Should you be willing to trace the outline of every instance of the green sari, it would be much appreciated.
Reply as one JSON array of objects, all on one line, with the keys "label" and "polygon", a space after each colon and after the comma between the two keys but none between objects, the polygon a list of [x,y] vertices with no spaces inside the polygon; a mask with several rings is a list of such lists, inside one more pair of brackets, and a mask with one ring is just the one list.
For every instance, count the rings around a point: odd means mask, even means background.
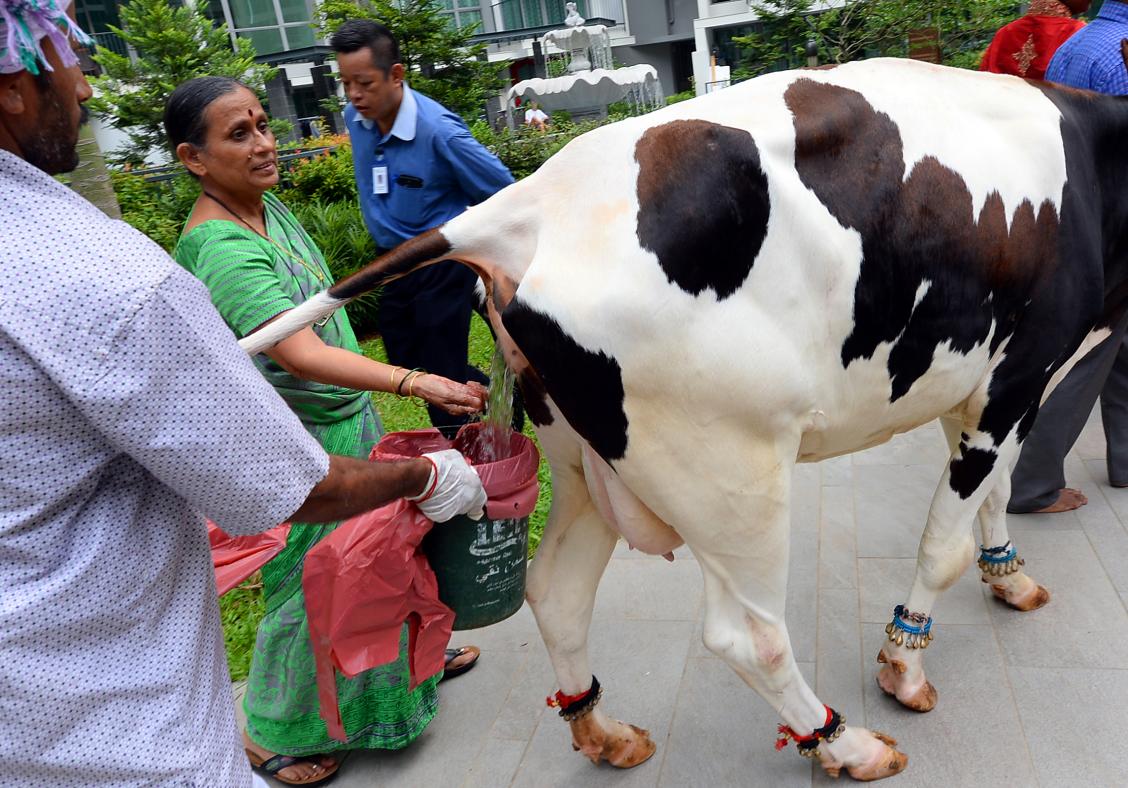
[{"label": "green sari", "polygon": [[[347,744],[330,739],[319,713],[314,659],[311,650],[301,580],[305,553],[339,523],[293,524],[286,548],[262,569],[266,613],[260,624],[244,702],[248,734],[257,744],[273,752],[299,756],[358,748],[398,749],[407,745],[421,733],[437,711],[436,677],[409,691],[406,627],[397,660],[352,679],[337,676],[339,705],[348,739]],[[245,336],[263,323],[333,284],[321,251],[282,203],[269,193],[264,196],[268,240],[242,225],[220,220],[206,221],[182,235],[174,252],[176,261],[207,284],[215,306],[238,337]],[[368,393],[295,378],[262,353],[253,361],[328,453],[365,458],[384,430]],[[313,328],[325,343],[360,353],[358,344],[343,309]]]}]

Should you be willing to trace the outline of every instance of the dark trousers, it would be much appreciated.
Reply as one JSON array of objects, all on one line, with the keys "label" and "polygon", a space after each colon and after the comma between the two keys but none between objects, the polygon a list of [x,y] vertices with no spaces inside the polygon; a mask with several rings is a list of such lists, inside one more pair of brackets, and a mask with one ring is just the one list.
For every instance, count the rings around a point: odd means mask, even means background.
[{"label": "dark trousers", "polygon": [[1112,334],[1080,360],[1058,385],[1039,411],[1035,422],[1023,445],[1012,475],[1012,489],[1008,512],[1030,512],[1052,504],[1066,483],[1064,471],[1064,459],[1078,438],[1099,396],[1107,446],[1106,460],[1109,482],[1115,485],[1128,485],[1128,350],[1123,321]]},{"label": "dark trousers", "polygon": [[[379,317],[380,330],[390,363],[410,369],[418,367],[458,382],[474,380],[488,386],[488,377],[467,362],[468,342],[473,291],[477,276],[473,271],[453,261],[446,261],[424,268],[385,286],[381,295]],[[450,437],[470,419],[466,416],[454,416],[429,404],[428,411],[432,425]]]}]

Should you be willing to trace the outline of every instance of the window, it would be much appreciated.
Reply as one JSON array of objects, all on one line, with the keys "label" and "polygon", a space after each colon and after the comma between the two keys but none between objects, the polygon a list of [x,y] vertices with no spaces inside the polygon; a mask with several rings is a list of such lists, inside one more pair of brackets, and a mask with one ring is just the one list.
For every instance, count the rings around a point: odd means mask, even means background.
[{"label": "window", "polygon": [[480,0],[441,0],[444,11],[448,15],[448,23],[453,28],[464,28],[476,25],[480,32],[482,25],[482,9]]},{"label": "window", "polygon": [[[562,25],[566,15],[565,6],[566,0],[501,0],[500,7],[504,30],[513,30],[550,25]],[[577,10],[581,16],[586,16],[588,12],[586,0],[576,0]]]},{"label": "window", "polygon": [[316,43],[316,36],[311,26],[312,12],[310,0],[221,0],[228,13],[232,29],[237,36],[249,39],[253,43],[258,54],[271,54],[311,46]]}]

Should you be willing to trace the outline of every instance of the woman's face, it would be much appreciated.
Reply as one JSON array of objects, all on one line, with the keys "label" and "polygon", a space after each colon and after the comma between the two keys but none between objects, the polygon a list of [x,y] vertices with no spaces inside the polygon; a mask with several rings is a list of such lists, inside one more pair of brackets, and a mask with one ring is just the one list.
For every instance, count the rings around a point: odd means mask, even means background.
[{"label": "woman's face", "polygon": [[205,187],[212,184],[232,193],[264,192],[278,183],[279,175],[277,166],[275,138],[268,124],[268,118],[258,99],[250,90],[240,87],[215,99],[205,110],[206,134],[204,148],[194,149],[185,164],[200,177]]}]

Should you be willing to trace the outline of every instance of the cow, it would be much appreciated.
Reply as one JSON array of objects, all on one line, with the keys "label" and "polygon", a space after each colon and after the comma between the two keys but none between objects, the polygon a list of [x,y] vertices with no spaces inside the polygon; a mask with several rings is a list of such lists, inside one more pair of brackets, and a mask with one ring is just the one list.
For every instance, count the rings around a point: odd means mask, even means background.
[{"label": "cow", "polygon": [[490,322],[517,378],[552,471],[554,503],[531,569],[526,592],[560,684],[555,701],[570,724],[575,747],[592,760],[630,768],[656,749],[646,731],[603,715],[588,658],[587,636],[597,584],[619,536],[648,553],[665,554],[684,542],[700,562],[705,587],[704,642],[779,712],[781,735],[830,774],[869,780],[897,774],[908,762],[891,737],[854,726],[815,696],[795,665],[784,617],[788,560],[790,487],[794,466],[864,449],[939,418],[952,452],[930,506],[911,588],[896,607],[878,656],[880,689],[912,710],[929,711],[938,698],[923,669],[935,601],[977,557],[972,521],[978,518],[980,575],[1002,602],[1024,612],[1046,604],[1050,593],[1029,576],[1006,531],[1009,468],[1044,398],[1077,359],[1123,324],[1128,286],[1128,201],[1122,195],[1128,101],[1023,80],[893,59],[876,59],[824,69],[780,72],[589,132],[574,140],[533,174],[444,225],[406,243],[242,341],[255,353],[380,284],[439,260],[455,259],[477,271],[486,287]]}]

